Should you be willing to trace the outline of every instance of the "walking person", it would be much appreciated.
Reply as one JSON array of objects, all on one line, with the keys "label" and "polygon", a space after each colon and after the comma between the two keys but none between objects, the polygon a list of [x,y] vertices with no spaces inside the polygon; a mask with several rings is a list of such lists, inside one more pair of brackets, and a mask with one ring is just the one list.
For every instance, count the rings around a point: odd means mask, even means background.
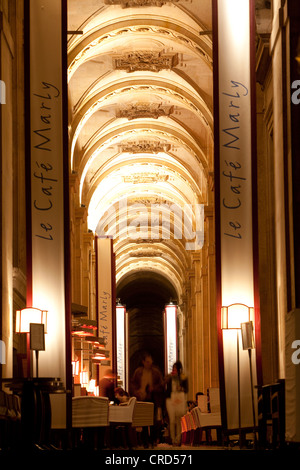
[{"label": "walking person", "polygon": [[165,378],[165,387],[166,407],[169,419],[169,428],[171,440],[173,445],[181,445],[181,418],[186,413],[187,405],[188,380],[182,371],[182,365],[180,361],[177,361],[173,366],[172,373]]},{"label": "walking person", "polygon": [[[152,402],[154,403],[154,425],[150,427],[150,433],[149,437],[151,446],[156,445],[161,424],[162,416],[163,394],[163,389],[164,383],[162,374],[159,368],[153,364],[153,360],[150,353],[144,353],[142,359],[142,365],[135,370],[132,380],[132,395],[141,401]],[[148,429],[143,429],[143,435],[146,447],[148,444]]]}]

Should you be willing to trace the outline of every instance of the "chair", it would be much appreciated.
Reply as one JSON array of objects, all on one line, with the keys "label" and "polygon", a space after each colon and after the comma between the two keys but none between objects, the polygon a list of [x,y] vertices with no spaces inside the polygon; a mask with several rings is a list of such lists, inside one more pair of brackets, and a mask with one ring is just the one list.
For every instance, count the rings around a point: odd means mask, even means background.
[{"label": "chair", "polygon": [[203,402],[201,408],[198,406],[194,408],[191,412],[195,423],[194,444],[200,444],[202,441],[202,437],[203,431],[205,431],[206,437],[206,442],[212,442],[211,432],[212,430],[216,431],[217,437],[217,441],[220,442],[221,440],[221,429],[222,431],[221,420],[220,405],[219,388],[208,388],[208,397],[209,399],[207,408]]},{"label": "chair", "polygon": [[[97,448],[98,433],[109,426],[109,400],[105,397],[81,396],[72,398],[72,423],[74,443],[75,447],[79,447],[80,443],[92,445],[93,443]],[[101,446],[105,445],[103,441],[104,436],[101,436]]]},{"label": "chair", "polygon": [[2,450],[6,448],[8,443],[7,437],[8,423],[8,412],[7,393],[2,390],[0,390],[0,449],[3,449]]},{"label": "chair", "polygon": [[[136,444],[141,443],[146,447],[148,443],[147,434],[148,436],[148,430],[144,428],[154,425],[154,403],[150,402],[146,402],[136,401],[134,409],[132,424],[133,433]],[[142,428],[139,432],[138,428]]]},{"label": "chair", "polygon": [[110,442],[114,447],[114,439],[116,436],[118,430],[120,430],[122,434],[122,439],[124,447],[127,447],[127,443],[130,449],[133,441],[132,434],[132,425],[134,413],[136,402],[136,397],[131,397],[127,403],[122,405],[111,405],[109,408],[109,412],[110,436]]},{"label": "chair", "polygon": [[181,440],[182,444],[187,444],[188,442],[187,425],[187,421],[186,416],[185,414],[182,418],[181,416]]},{"label": "chair", "polygon": [[136,427],[151,426],[154,424],[154,403],[150,402],[144,402],[136,401],[136,403],[134,409],[132,424],[132,427]]},{"label": "chair", "polygon": [[258,391],[258,424],[259,446],[260,448],[265,449],[270,447],[274,449],[284,447],[285,443],[285,380],[279,380],[275,383],[257,387]]}]

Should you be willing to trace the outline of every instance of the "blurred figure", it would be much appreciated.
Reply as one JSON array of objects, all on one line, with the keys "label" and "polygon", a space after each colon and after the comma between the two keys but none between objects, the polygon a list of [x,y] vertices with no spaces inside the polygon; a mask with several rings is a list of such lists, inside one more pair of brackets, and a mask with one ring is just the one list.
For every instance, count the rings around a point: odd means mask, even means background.
[{"label": "blurred figure", "polygon": [[196,402],[191,400],[190,400],[187,402],[188,408],[189,413],[191,410],[197,406]]},{"label": "blurred figure", "polygon": [[99,395],[103,397],[108,397],[110,402],[115,400],[115,396],[114,392],[115,388],[115,375],[111,369],[107,369],[104,376],[103,377],[100,381],[99,384]]},{"label": "blurred figure", "polygon": [[119,387],[118,387],[114,389],[115,402],[116,404],[120,404],[121,405],[125,403],[126,404],[129,400],[129,395],[123,388]]},{"label": "blurred figure", "polygon": [[166,406],[169,419],[170,435],[173,445],[181,445],[181,417],[186,413],[187,407],[187,399],[186,395],[188,391],[188,380],[182,371],[182,365],[180,361],[177,361],[173,366],[172,373],[165,378],[165,388]]},{"label": "blurred figure", "polygon": [[[163,377],[161,371],[153,363],[152,357],[150,353],[144,353],[142,360],[142,365],[135,370],[132,380],[132,395],[136,397],[140,401],[154,402],[154,426],[150,426],[150,441],[151,445],[155,445],[157,443],[158,435],[158,429],[162,422],[163,391]],[[147,436],[148,430],[143,428],[143,433],[145,445],[147,447],[148,434]]]}]

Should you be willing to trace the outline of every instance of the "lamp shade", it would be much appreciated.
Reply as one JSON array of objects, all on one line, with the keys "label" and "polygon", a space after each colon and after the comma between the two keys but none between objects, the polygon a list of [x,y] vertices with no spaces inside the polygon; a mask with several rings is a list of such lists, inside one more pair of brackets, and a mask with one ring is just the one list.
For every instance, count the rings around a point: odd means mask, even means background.
[{"label": "lamp shade", "polygon": [[88,384],[89,380],[89,376],[87,371],[81,371],[80,374],[80,382],[83,386],[84,385]]},{"label": "lamp shade", "polygon": [[16,310],[16,333],[30,333],[30,323],[44,324],[44,330],[47,334],[47,315],[48,311],[32,307],[28,307],[21,310]]},{"label": "lamp shade", "polygon": [[167,374],[172,372],[173,365],[177,360],[177,305],[171,302],[165,306],[164,317],[165,339],[165,370]]},{"label": "lamp shade", "polygon": [[253,324],[252,320],[241,324],[242,341],[243,349],[245,350],[254,349],[255,347],[254,337],[253,328]]},{"label": "lamp shade", "polygon": [[120,377],[121,382],[125,387],[126,373],[126,307],[119,302],[118,302],[116,306],[116,323],[117,355],[117,373]]},{"label": "lamp shade", "polygon": [[72,361],[72,374],[73,376],[77,376],[79,373],[79,360],[75,360],[77,361]]},{"label": "lamp shade", "polygon": [[231,305],[222,307],[221,310],[221,329],[241,329],[241,323],[252,321],[254,320],[254,308],[243,304],[236,303]]}]

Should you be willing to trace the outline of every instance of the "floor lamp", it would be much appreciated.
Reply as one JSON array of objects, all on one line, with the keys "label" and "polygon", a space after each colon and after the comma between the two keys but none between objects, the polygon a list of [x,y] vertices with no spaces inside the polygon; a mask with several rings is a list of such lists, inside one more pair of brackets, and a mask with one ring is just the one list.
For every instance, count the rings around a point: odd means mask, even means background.
[{"label": "floor lamp", "polygon": [[238,412],[239,434],[239,444],[241,448],[241,411],[240,388],[240,344],[239,340],[241,327],[242,323],[250,322],[253,317],[254,309],[244,304],[235,303],[228,306],[223,306],[221,309],[221,330],[236,330],[237,354],[237,378]]},{"label": "floor lamp", "polygon": [[[48,311],[32,307],[27,307],[21,310],[16,310],[16,325],[15,329],[16,333],[26,333],[27,337],[27,378],[31,378],[32,373],[31,368],[31,349],[35,349],[37,362],[36,365],[36,373],[38,374],[38,350],[44,350],[44,335],[47,331],[47,317]],[[40,337],[40,331],[36,325],[43,325],[42,329],[41,338]],[[35,343],[40,342],[40,338],[41,339],[42,346],[34,344]]]},{"label": "floor lamp", "polygon": [[243,350],[248,350],[249,363],[250,375],[251,393],[252,403],[253,425],[254,435],[254,443],[255,449],[257,444],[256,439],[256,421],[255,414],[254,395],[253,384],[252,361],[252,349],[255,349],[254,335],[253,330],[253,322],[249,321],[241,324],[241,330],[242,338]]}]

